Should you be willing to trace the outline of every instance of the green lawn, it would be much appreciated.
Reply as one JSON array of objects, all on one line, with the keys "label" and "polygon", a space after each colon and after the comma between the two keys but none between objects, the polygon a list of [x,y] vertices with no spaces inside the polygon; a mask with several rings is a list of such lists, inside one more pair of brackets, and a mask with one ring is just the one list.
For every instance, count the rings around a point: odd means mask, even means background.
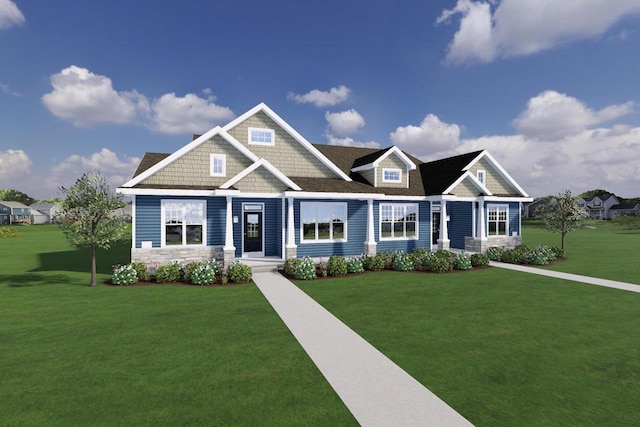
[{"label": "green lawn", "polygon": [[[640,230],[629,231],[623,230],[616,226],[610,221],[589,220],[586,224],[596,228],[592,229],[580,229],[567,234],[565,245],[567,260],[543,268],[631,283],[640,284],[640,267],[638,263],[640,256]],[[523,242],[529,245],[546,244],[552,246],[560,246],[560,234],[552,233],[541,227],[537,221],[523,222]]]},{"label": "green lawn", "polygon": [[[89,289],[88,253],[68,247],[56,226],[17,227],[24,235],[18,238],[0,239],[0,400],[0,425],[59,426],[82,425],[356,425],[355,420],[254,285],[210,287],[158,285],[143,287],[117,287],[102,285]],[[112,264],[128,262],[130,242],[98,254],[99,284],[109,280]]]},{"label": "green lawn", "polygon": [[640,421],[640,342],[640,294],[491,268],[486,270],[451,274],[400,273],[390,272],[372,273],[339,279],[297,283],[302,289],[477,426],[636,426]]}]

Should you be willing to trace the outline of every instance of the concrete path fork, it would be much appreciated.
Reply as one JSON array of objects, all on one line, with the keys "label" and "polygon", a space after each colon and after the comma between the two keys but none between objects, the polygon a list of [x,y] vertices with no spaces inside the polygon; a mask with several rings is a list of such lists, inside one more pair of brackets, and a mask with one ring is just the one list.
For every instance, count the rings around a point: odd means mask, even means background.
[{"label": "concrete path fork", "polygon": [[360,424],[364,426],[443,426],[450,427],[473,425],[329,312],[289,281],[277,272],[258,272],[253,275],[253,280],[301,345]]}]

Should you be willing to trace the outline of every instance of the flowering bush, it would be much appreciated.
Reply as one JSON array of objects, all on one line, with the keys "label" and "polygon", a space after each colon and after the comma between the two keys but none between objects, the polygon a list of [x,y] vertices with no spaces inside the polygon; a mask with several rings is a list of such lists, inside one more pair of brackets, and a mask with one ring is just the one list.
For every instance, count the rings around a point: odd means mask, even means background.
[{"label": "flowering bush", "polygon": [[468,270],[472,268],[472,264],[470,255],[463,252],[459,252],[453,256],[453,268],[457,270]]},{"label": "flowering bush", "polygon": [[512,249],[506,249],[501,255],[501,261],[506,263],[515,264],[523,264],[526,262],[525,257],[525,253],[522,248],[514,248]]},{"label": "flowering bush", "polygon": [[204,265],[204,263],[196,261],[185,264],[187,265],[183,268],[184,274],[184,279],[187,281],[191,281],[193,271],[200,268]]},{"label": "flowering bush", "polygon": [[134,284],[138,282],[138,277],[135,269],[131,264],[123,265],[122,266],[118,265],[114,266],[114,269],[111,281],[114,285],[130,285]]},{"label": "flowering bush", "polygon": [[413,262],[413,258],[411,255],[401,251],[395,251],[392,256],[393,265],[393,269],[397,271],[409,271],[413,270],[414,266]]},{"label": "flowering bush", "polygon": [[205,285],[215,283],[216,277],[214,270],[208,263],[198,263],[199,265],[193,267],[193,268],[190,272],[191,283],[195,285]]},{"label": "flowering bush", "polygon": [[362,273],[364,272],[364,268],[362,258],[358,257],[354,258],[351,258],[347,260],[347,272],[350,273]]},{"label": "flowering bush", "polygon": [[552,247],[551,249],[554,254],[556,258],[564,258],[566,254],[564,249],[559,247]]},{"label": "flowering bush", "polygon": [[490,261],[488,256],[486,255],[488,254],[480,253],[475,253],[477,254],[472,254],[470,258],[472,267],[479,268],[483,268],[488,266]]},{"label": "flowering bush", "polygon": [[136,271],[137,277],[139,281],[149,281],[150,279],[150,275],[148,272],[147,266],[143,263],[136,262],[130,264],[132,268]]},{"label": "flowering bush", "polygon": [[295,268],[293,276],[297,279],[304,280],[312,280],[316,278],[316,271],[315,264],[311,258],[306,256],[301,259],[298,259]]},{"label": "flowering bush", "polygon": [[393,262],[391,253],[382,251],[383,252],[377,252],[376,257],[380,258],[380,262],[384,264],[384,268],[387,269],[391,268]]},{"label": "flowering bush", "polygon": [[244,264],[237,260],[233,260],[228,266],[227,273],[229,280],[235,283],[246,283],[250,281],[252,277],[252,270],[248,265]]},{"label": "flowering bush", "polygon": [[428,266],[428,261],[431,256],[433,256],[433,252],[425,248],[417,248],[411,253],[413,260],[414,268],[418,270],[422,267]]},{"label": "flowering bush", "polygon": [[214,273],[214,275],[218,276],[222,275],[222,268],[219,262],[215,259],[210,259],[205,262],[205,263]]},{"label": "flowering bush", "polygon": [[344,257],[339,255],[332,255],[329,259],[327,265],[327,271],[329,276],[343,276],[347,274],[347,263]]}]

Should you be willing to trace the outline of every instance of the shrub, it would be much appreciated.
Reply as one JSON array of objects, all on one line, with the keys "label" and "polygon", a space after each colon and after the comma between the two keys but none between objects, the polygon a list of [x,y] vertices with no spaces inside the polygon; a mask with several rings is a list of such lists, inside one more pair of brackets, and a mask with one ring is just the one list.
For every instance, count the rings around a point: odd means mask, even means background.
[{"label": "shrub", "polygon": [[158,267],[155,274],[157,283],[161,283],[176,282],[181,278],[181,269],[179,264],[172,262],[171,264],[165,265]]},{"label": "shrub", "polygon": [[435,252],[435,256],[447,258],[451,259],[452,258],[456,255],[454,252],[444,249],[440,249]]},{"label": "shrub", "polygon": [[364,272],[364,268],[362,258],[358,257],[354,257],[356,258],[351,258],[347,260],[347,272],[350,273],[362,273]]},{"label": "shrub", "polygon": [[0,238],[10,238],[19,237],[23,234],[18,231],[12,228],[2,227],[0,227]]},{"label": "shrub", "polygon": [[229,265],[227,271],[228,278],[231,282],[238,283],[246,283],[252,280],[252,269],[248,265],[244,264],[237,260],[233,260]]},{"label": "shrub", "polygon": [[150,279],[150,275],[148,271],[147,266],[143,263],[135,262],[137,263],[131,263],[132,268],[136,271],[137,277],[139,281],[149,281]]},{"label": "shrub", "polygon": [[301,259],[298,259],[295,268],[293,276],[297,279],[306,280],[311,280],[316,278],[316,269],[315,265],[313,261],[310,257],[306,256]]},{"label": "shrub", "polygon": [[365,255],[362,258],[363,265],[366,270],[373,270],[371,271],[383,270],[385,267],[385,261],[383,257],[376,255],[373,256]]},{"label": "shrub", "polygon": [[194,265],[190,271],[190,280],[192,284],[197,285],[206,285],[210,284],[215,283],[216,277],[215,273],[208,263],[197,263],[200,265]]},{"label": "shrub", "polygon": [[477,254],[472,254],[470,258],[472,267],[479,268],[483,268],[488,266],[490,261],[488,256],[486,255],[488,254],[480,253],[475,253]]},{"label": "shrub", "polygon": [[196,270],[200,268],[204,265],[204,263],[196,261],[195,262],[191,262],[186,265],[183,270],[184,270],[184,279],[187,281],[191,281],[192,275],[192,273]]},{"label": "shrub", "polygon": [[413,270],[414,266],[413,257],[405,252],[399,251],[395,251],[392,256],[393,264],[393,269],[397,271],[409,271]]},{"label": "shrub", "polygon": [[130,285],[134,284],[138,282],[138,278],[135,268],[130,264],[120,266],[118,265],[114,266],[114,269],[111,281],[114,285]]},{"label": "shrub", "polygon": [[216,276],[221,276],[222,274],[222,268],[219,262],[215,259],[210,259],[205,262],[205,264],[210,268],[211,268]]},{"label": "shrub", "polygon": [[470,255],[463,252],[459,252],[453,256],[453,268],[457,270],[468,270],[472,268],[472,264]]},{"label": "shrub", "polygon": [[344,257],[339,255],[332,255],[329,259],[327,265],[327,271],[329,276],[342,276],[346,275],[347,271],[347,263]]},{"label": "shrub", "polygon": [[501,257],[501,261],[506,263],[515,264],[523,264],[526,262],[524,254],[521,249],[517,248],[509,249],[503,251]]},{"label": "shrub", "polygon": [[379,258],[384,265],[384,268],[387,269],[391,268],[392,264],[392,256],[389,252],[381,251],[383,252],[378,252],[375,257],[379,257]]},{"label": "shrub", "polygon": [[559,258],[564,258],[566,255],[566,253],[564,249],[559,247],[552,247],[551,250],[554,254],[557,260]]},{"label": "shrub", "polygon": [[487,249],[486,254],[491,261],[501,261],[502,259],[502,254],[504,253],[505,249],[502,247],[491,247]]},{"label": "shrub", "polygon": [[429,261],[429,266],[428,264],[430,270],[436,273],[444,273],[453,270],[453,264],[451,258],[443,256],[433,256]]},{"label": "shrub", "polygon": [[283,267],[285,275],[289,276],[290,277],[294,277],[297,265],[299,264],[300,260],[296,258],[289,258],[284,262],[284,266]]}]

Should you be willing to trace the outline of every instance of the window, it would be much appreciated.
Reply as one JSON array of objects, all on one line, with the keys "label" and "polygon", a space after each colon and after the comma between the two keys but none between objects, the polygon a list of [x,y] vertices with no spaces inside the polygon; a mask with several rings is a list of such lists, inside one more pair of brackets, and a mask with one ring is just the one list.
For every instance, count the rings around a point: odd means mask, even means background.
[{"label": "window", "polygon": [[226,176],[226,156],[219,154],[210,154],[210,175],[216,177],[222,177]]},{"label": "window", "polygon": [[275,138],[274,131],[270,129],[254,128],[248,128],[249,138],[249,144],[274,145]]},{"label": "window", "polygon": [[418,204],[380,204],[380,239],[401,239],[418,238],[417,233]]},{"label": "window", "polygon": [[488,235],[491,236],[508,235],[508,206],[504,205],[488,205]]},{"label": "window", "polygon": [[401,172],[403,172],[399,169],[391,169],[383,168],[382,173],[383,171],[383,182],[387,182],[400,183],[401,181]]},{"label": "window", "polygon": [[301,242],[334,241],[347,241],[347,203],[301,202],[301,213],[302,229]]},{"label": "window", "polygon": [[197,245],[204,245],[205,227],[205,220],[206,202],[203,200],[161,200],[161,219],[163,226],[161,233],[162,242],[162,246]]},{"label": "window", "polygon": [[478,170],[477,173],[477,178],[480,183],[485,184],[485,170]]}]

